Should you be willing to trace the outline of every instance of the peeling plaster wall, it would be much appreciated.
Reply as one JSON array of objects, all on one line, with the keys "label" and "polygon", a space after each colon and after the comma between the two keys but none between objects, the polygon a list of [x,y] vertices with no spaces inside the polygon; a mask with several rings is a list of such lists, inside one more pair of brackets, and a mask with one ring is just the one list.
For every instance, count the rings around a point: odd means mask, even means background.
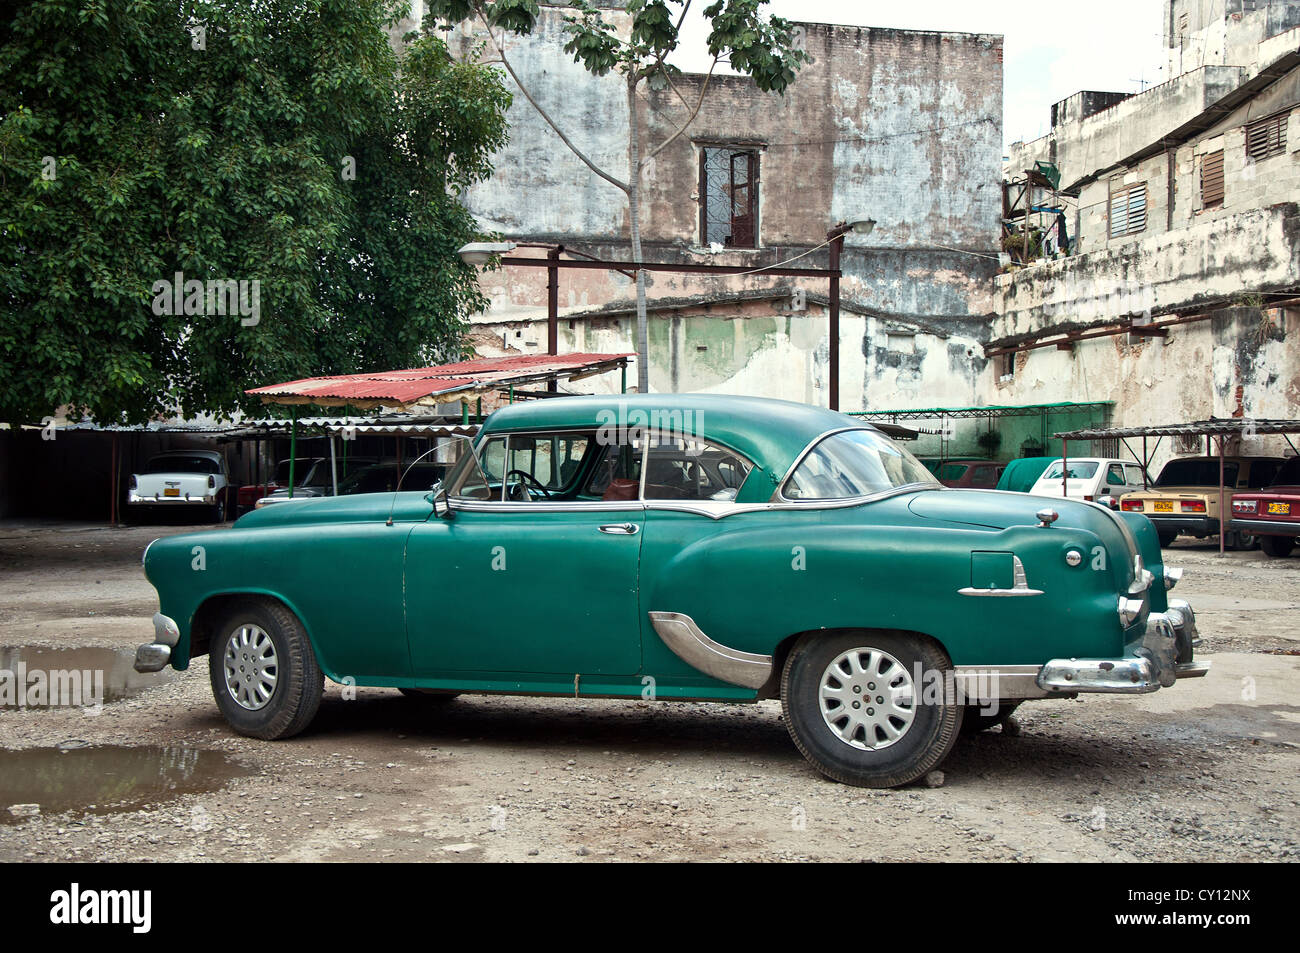
[{"label": "peeling plaster wall", "polygon": [[1233,66],[1207,66],[1185,74],[1082,119],[1062,123],[1046,136],[1028,143],[1013,143],[1009,148],[1008,172],[1019,172],[1031,167],[1036,160],[1051,162],[1060,170],[1062,188],[1068,187],[1090,173],[1112,166],[1199,115],[1246,79],[1246,70]]},{"label": "peeling plaster wall", "polygon": [[[806,47],[812,58],[784,97],[760,93],[746,77],[714,76],[690,131],[659,154],[643,176],[643,241],[646,260],[761,267],[802,255],[797,264],[827,268],[828,252],[817,248],[834,221],[871,217],[879,223],[871,236],[848,236],[841,265],[844,306],[871,313],[871,318],[842,314],[840,405],[847,409],[932,403],[931,387],[960,404],[976,403],[985,362],[973,342],[987,334],[1000,226],[1002,47],[1001,37],[804,24]],[[515,89],[510,145],[496,156],[493,180],[471,190],[464,201],[487,228],[515,241],[559,242],[599,258],[630,260],[624,194],[589,172]],[[727,335],[711,322],[685,316],[675,323],[656,310],[650,318],[652,388],[700,389],[782,396],[825,405],[826,320],[807,317],[771,322],[747,313],[735,315],[734,348],[720,345]],[[618,177],[626,176],[626,104],[620,79],[589,77],[562,50],[560,11],[544,7],[534,36],[510,42],[507,54],[533,94],[583,150]],[[760,151],[759,248],[711,253],[700,247],[698,186],[701,144],[742,142]],[[481,285],[493,304],[475,323],[474,336],[486,348],[507,332],[506,347],[545,351],[546,270],[510,268],[483,274]],[[618,272],[560,271],[561,350],[580,338],[594,351],[593,337],[604,333],[612,350],[633,350],[630,317],[597,333],[594,321],[567,331],[568,316],[635,300],[633,281]],[[704,303],[743,291],[786,287],[791,281],[758,275],[744,278],[649,273],[648,297]],[[922,361],[877,360],[877,327],[892,321],[970,342],[949,354],[947,345],[927,347]],[[685,113],[671,92],[650,93],[641,134],[652,146],[666,140]],[[688,102],[698,96],[703,76],[687,75],[677,85]],[[453,49],[466,50],[476,34],[464,27],[451,37]],[[699,341],[709,346],[708,369],[689,359]],[[826,294],[826,280],[800,281],[807,294]]]},{"label": "peeling plaster wall", "polygon": [[1227,219],[1212,219],[1188,227],[1114,245],[1100,251],[1037,264],[994,280],[997,315],[993,339],[1018,338],[1053,328],[1070,329],[1100,322],[1114,323],[1126,317],[1150,311],[1184,309],[1240,295],[1293,285],[1300,274],[1300,209],[1293,202],[1240,212]]},{"label": "peeling plaster wall", "polygon": [[[650,359],[664,383],[663,390],[753,394],[823,405],[828,374],[827,313],[824,305],[809,303],[805,311],[792,311],[790,298],[765,298],[759,300],[705,305],[691,304],[650,315]],[[874,316],[842,312],[841,325],[844,341],[862,341],[861,348],[841,348],[841,377],[857,381],[861,404],[843,405],[849,410],[969,405],[978,392],[986,364],[979,341],[973,332],[929,330]],[[560,320],[560,351],[634,351],[635,316],[625,311],[607,316],[590,315]],[[485,357],[545,352],[546,324],[533,321],[484,321],[474,325],[475,348]],[[608,374],[598,386],[607,391],[617,382]]]},{"label": "peeling plaster wall", "polygon": [[[1044,348],[1017,355],[1014,381],[994,384],[996,403],[1038,403],[1062,400],[1114,400],[1113,426],[1143,426],[1224,417],[1293,418],[1300,407],[1300,350],[1295,343],[1300,332],[1300,309],[1233,308],[1217,312],[1206,321],[1170,328],[1168,338],[1152,338],[1130,343],[1126,335],[1076,343],[1072,352]],[[1282,454],[1288,445],[1278,436],[1261,436],[1243,441],[1242,453]],[[1177,452],[1176,444],[1166,438],[1156,459],[1156,470]]]}]

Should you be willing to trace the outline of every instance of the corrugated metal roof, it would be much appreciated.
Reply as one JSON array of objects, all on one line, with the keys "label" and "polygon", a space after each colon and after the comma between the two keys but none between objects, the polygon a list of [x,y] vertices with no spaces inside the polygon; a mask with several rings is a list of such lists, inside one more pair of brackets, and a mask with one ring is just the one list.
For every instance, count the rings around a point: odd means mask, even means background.
[{"label": "corrugated metal roof", "polygon": [[521,384],[582,377],[625,365],[632,354],[573,353],[562,355],[526,355],[498,358],[484,358],[431,367],[312,378],[248,389],[246,393],[261,398],[265,403],[363,407],[428,405],[438,403],[437,397],[465,397],[477,392],[492,391]]},{"label": "corrugated metal roof", "polygon": [[1067,440],[1093,440],[1117,438],[1155,436],[1232,436],[1248,431],[1256,435],[1271,434],[1291,434],[1300,433],[1300,419],[1212,418],[1208,420],[1177,424],[1098,429],[1084,429],[1053,434],[1056,438]]}]

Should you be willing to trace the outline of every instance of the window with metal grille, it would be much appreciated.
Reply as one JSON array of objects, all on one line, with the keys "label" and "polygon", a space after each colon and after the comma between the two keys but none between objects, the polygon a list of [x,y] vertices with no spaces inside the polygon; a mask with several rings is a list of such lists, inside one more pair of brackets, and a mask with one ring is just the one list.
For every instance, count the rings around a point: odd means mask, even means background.
[{"label": "window with metal grille", "polygon": [[1202,207],[1206,209],[1221,206],[1224,202],[1224,179],[1223,150],[1206,153],[1202,156],[1201,174],[1201,189]]},{"label": "window with metal grille", "polygon": [[1246,152],[1249,159],[1257,161],[1282,154],[1286,151],[1288,112],[1284,112],[1247,124],[1245,128]]},{"label": "window with metal grille", "polygon": [[700,176],[701,216],[701,241],[706,245],[715,243],[724,247],[753,248],[757,246],[757,219],[759,172],[759,157],[756,151],[724,147],[702,149]]},{"label": "window with metal grille", "polygon": [[1145,182],[1111,192],[1109,233],[1111,238],[1134,234],[1145,230],[1147,222],[1147,187]]}]

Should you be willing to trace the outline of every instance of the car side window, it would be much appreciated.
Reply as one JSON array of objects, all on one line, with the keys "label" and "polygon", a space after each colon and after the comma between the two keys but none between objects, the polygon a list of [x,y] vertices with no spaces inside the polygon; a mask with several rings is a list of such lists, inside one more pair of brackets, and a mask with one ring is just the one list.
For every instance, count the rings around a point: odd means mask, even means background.
[{"label": "car side window", "polygon": [[1144,482],[1141,468],[1135,465],[1125,464],[1125,471],[1127,478],[1127,482],[1130,486],[1139,487],[1143,486]]},{"label": "car side window", "polygon": [[644,439],[637,434],[629,432],[619,435],[618,441],[601,444],[597,447],[598,456],[580,496],[581,499],[604,501],[638,500],[644,447]]},{"label": "car side window", "polygon": [[660,434],[650,436],[646,465],[645,500],[704,500],[727,501],[735,499],[739,487],[749,472],[750,464],[736,453],[698,438],[678,435]]},{"label": "car side window", "polygon": [[1124,468],[1117,463],[1112,463],[1106,470],[1106,482],[1113,486],[1124,486]]}]

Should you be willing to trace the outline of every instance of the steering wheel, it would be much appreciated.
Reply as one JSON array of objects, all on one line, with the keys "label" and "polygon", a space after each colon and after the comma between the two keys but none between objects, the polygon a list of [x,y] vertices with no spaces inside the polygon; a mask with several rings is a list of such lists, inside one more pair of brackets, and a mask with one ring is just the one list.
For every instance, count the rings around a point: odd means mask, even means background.
[{"label": "steering wheel", "polygon": [[523,497],[522,501],[526,502],[531,498],[528,491],[529,484],[534,489],[545,499],[550,499],[551,491],[537,480],[531,473],[518,469],[507,471],[505,476],[506,482],[512,477],[518,477],[523,490]]}]

